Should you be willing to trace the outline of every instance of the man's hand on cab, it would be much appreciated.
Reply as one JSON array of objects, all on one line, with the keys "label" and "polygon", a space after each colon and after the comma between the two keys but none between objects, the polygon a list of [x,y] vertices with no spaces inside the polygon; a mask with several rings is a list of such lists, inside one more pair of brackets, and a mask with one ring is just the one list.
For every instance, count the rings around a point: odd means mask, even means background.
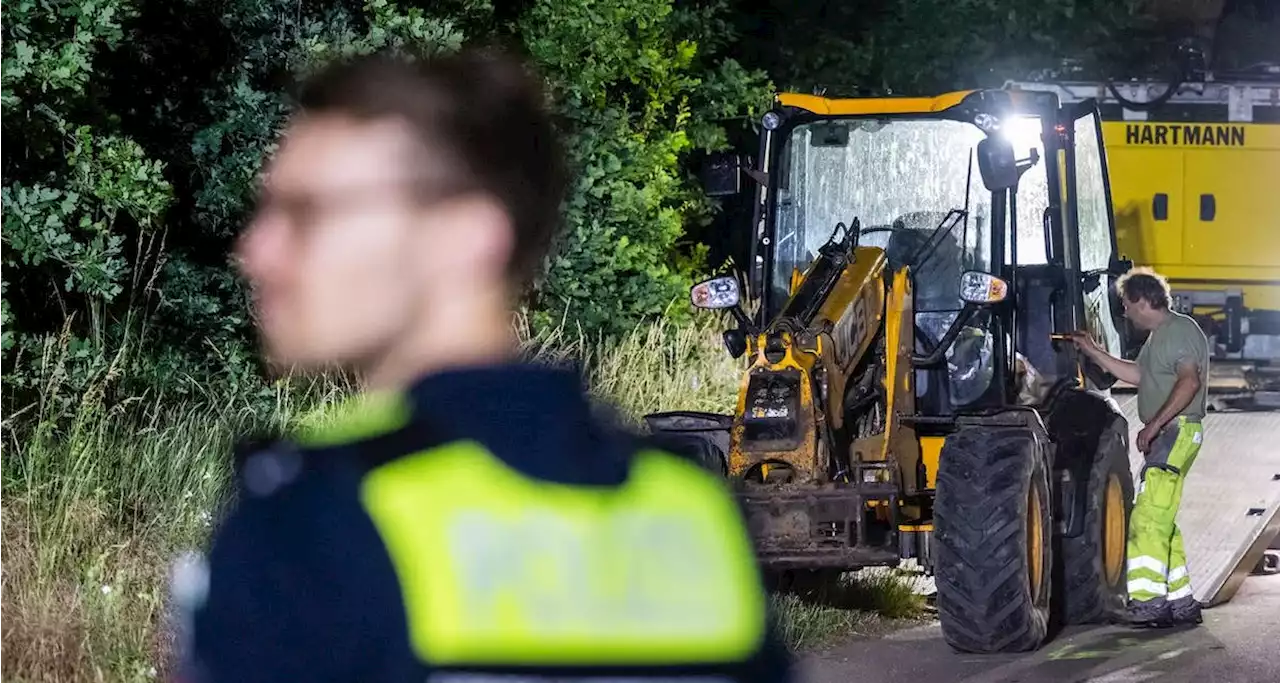
[{"label": "man's hand on cab", "polygon": [[1076,330],[1065,335],[1076,347],[1088,356],[1095,358],[1102,353],[1102,349],[1095,339],[1085,331]]}]

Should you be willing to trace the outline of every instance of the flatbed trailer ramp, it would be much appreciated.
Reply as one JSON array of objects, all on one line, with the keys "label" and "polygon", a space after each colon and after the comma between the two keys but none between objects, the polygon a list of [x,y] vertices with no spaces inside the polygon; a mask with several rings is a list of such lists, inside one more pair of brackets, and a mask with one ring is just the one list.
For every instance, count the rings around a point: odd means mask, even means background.
[{"label": "flatbed trailer ramp", "polygon": [[[1204,443],[1185,485],[1177,519],[1183,535],[1194,592],[1197,599],[1209,607],[1229,601],[1280,532],[1280,412],[1209,412],[1204,422]],[[1113,395],[1130,424],[1130,458],[1135,484],[1143,466],[1143,456],[1134,446],[1141,423],[1137,417],[1136,396],[1117,393]]]}]

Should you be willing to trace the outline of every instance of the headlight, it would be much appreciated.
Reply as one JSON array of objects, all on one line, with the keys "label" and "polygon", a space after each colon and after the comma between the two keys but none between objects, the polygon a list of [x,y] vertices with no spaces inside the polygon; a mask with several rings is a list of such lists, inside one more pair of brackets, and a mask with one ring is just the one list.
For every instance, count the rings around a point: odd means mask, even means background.
[{"label": "headlight", "polygon": [[983,305],[1001,302],[1006,298],[1008,290],[1008,284],[1000,278],[990,274],[977,271],[967,271],[961,276],[959,292],[960,299],[967,303]]},{"label": "headlight", "polygon": [[693,305],[698,308],[715,310],[732,308],[740,304],[740,292],[737,280],[731,276],[726,276],[703,281],[690,289],[690,298]]},{"label": "headlight", "polygon": [[762,117],[761,122],[763,127],[767,130],[775,130],[782,124],[782,118],[780,114],[775,111],[767,111]]}]

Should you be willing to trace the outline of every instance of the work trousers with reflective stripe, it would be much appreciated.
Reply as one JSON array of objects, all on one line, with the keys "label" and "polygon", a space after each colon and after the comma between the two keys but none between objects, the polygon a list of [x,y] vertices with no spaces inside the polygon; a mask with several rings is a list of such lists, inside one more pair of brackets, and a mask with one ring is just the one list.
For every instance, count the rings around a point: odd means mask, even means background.
[{"label": "work trousers with reflective stripe", "polygon": [[1191,602],[1192,589],[1181,533],[1175,522],[1185,479],[1199,452],[1203,437],[1203,429],[1201,424],[1179,417],[1161,431],[1152,445],[1143,469],[1139,490],[1130,519],[1127,570],[1128,591],[1131,601],[1152,606],[1166,603]]}]

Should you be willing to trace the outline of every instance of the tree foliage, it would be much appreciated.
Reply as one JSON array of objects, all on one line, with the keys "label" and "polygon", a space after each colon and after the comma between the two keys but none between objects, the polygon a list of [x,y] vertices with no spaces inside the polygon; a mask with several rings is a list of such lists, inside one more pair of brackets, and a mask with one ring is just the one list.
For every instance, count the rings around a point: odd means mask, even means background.
[{"label": "tree foliage", "polygon": [[[1076,67],[1122,76],[1157,65],[1171,44],[1169,27],[1200,10],[1197,0],[888,0],[524,0],[497,5],[482,0],[16,0],[3,4],[3,274],[0,291],[4,379],[10,400],[51,381],[85,384],[95,376],[181,392],[224,381],[266,391],[254,362],[245,296],[226,255],[252,203],[254,180],[287,115],[289,81],[331,58],[391,47],[433,53],[493,39],[522,47],[547,79],[571,146],[575,182],[565,207],[565,235],[529,302],[539,323],[567,320],[590,332],[615,333],[646,317],[688,312],[681,302],[692,275],[705,268],[706,249],[687,237],[705,230],[715,208],[691,180],[688,163],[701,151],[722,149],[768,103],[769,79],[786,88],[828,87],[829,92],[921,93],[991,84],[1073,61]],[[1227,19],[1195,30],[1236,46],[1222,62],[1236,67],[1274,57],[1274,13],[1260,0],[1223,0]]]},{"label": "tree foliage", "polygon": [[683,167],[691,151],[724,146],[725,128],[766,103],[765,78],[722,56],[732,38],[719,1],[677,6],[672,0],[579,0],[521,2],[507,19],[486,0],[17,0],[3,6],[4,220],[3,325],[4,379],[11,401],[55,379],[78,386],[106,378],[141,384],[126,393],[161,385],[168,392],[203,391],[209,383],[241,383],[265,392],[255,365],[244,292],[228,260],[229,247],[252,205],[254,182],[288,112],[290,81],[332,58],[390,48],[431,54],[494,39],[522,44],[548,79],[571,141],[577,181],[566,207],[566,237],[532,303],[546,322],[568,311],[587,331],[616,332],[680,298],[701,251],[681,242],[686,226],[705,221],[711,208]]},{"label": "tree foliage", "polygon": [[1116,37],[1114,32],[1130,28],[1138,16],[1138,0],[1049,0],[1032,4],[1010,0],[866,0],[846,3],[826,0],[791,4],[780,0],[747,0],[745,4],[761,6],[757,11],[743,14],[744,30],[764,31],[769,38],[753,47],[751,61],[775,65],[771,71],[784,87],[806,90],[817,88],[844,94],[916,94],[987,85],[999,85],[1002,79],[1055,65],[1065,57],[1080,58]]},{"label": "tree foliage", "polygon": [[21,333],[24,328],[50,332],[60,322],[78,320],[82,336],[65,346],[74,363],[98,363],[103,357],[90,351],[87,339],[102,343],[104,334],[116,327],[111,321],[137,288],[131,263],[155,254],[149,248],[174,197],[162,163],[135,140],[120,132],[117,116],[98,107],[95,66],[103,53],[118,48],[125,39],[124,23],[137,16],[137,6],[127,0],[25,0],[4,4],[3,111],[4,183],[0,199],[3,203],[3,351],[6,355],[5,384],[10,393],[33,379],[29,373],[15,372],[15,358],[31,363],[41,360],[40,337]]},{"label": "tree foliage", "polygon": [[732,60],[713,60],[705,47],[719,48],[715,40],[700,45],[699,38],[715,28],[713,11],[675,10],[669,0],[539,0],[525,13],[519,28],[530,53],[550,78],[571,138],[570,148],[576,177],[566,208],[566,233],[552,260],[538,303],[545,317],[566,311],[589,331],[621,332],[643,317],[661,314],[684,295],[701,252],[681,248],[681,239],[689,223],[706,220],[710,209],[705,197],[689,181],[680,162],[693,150],[717,150],[727,146],[722,122],[745,114],[752,117],[769,101],[762,75],[748,72]]}]

